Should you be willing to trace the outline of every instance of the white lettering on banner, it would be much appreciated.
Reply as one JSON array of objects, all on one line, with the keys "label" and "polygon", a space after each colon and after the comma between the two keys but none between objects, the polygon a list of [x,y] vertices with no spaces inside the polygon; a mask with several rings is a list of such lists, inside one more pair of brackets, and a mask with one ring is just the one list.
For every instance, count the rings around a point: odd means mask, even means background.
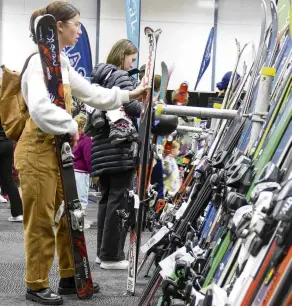
[{"label": "white lettering on banner", "polygon": [[78,66],[80,62],[82,57],[80,52],[76,52],[72,53],[75,46],[73,46],[65,51],[65,52],[68,57],[70,61],[70,65],[82,76],[85,77],[86,75],[86,68],[81,66],[78,67]]},{"label": "white lettering on banner", "polygon": [[79,62],[80,62],[81,58],[81,56],[80,52],[75,52],[77,53],[67,53],[68,58],[69,56],[71,67],[72,65],[75,69],[77,67]]},{"label": "white lettering on banner", "polygon": [[131,32],[134,33],[136,30],[135,24],[136,25],[138,21],[137,14],[137,2],[134,0],[128,0],[128,5],[129,9],[128,12],[130,19],[131,28]]},{"label": "white lettering on banner", "polygon": [[135,30],[135,25],[138,21],[137,18],[131,22],[132,34]]}]

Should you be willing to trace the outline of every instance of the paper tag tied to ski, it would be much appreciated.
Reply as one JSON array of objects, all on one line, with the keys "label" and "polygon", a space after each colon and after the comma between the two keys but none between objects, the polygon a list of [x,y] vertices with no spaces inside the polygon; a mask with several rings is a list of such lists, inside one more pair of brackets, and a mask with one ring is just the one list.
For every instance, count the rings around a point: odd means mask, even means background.
[{"label": "paper tag tied to ski", "polygon": [[183,215],[188,206],[188,203],[187,202],[183,202],[181,206],[177,211],[175,215],[176,220],[179,220]]},{"label": "paper tag tied to ski", "polygon": [[165,235],[169,233],[170,230],[165,226],[163,226],[159,231],[144,244],[140,249],[142,253],[145,253],[162,239]]},{"label": "paper tag tied to ski", "polygon": [[138,195],[136,194],[134,194],[134,207],[135,209],[139,209],[140,204],[140,200]]},{"label": "paper tag tied to ski", "polygon": [[59,224],[57,223],[59,223],[62,216],[64,215],[65,207],[64,201],[62,201],[62,203],[59,208],[56,214],[55,219],[55,223]]}]

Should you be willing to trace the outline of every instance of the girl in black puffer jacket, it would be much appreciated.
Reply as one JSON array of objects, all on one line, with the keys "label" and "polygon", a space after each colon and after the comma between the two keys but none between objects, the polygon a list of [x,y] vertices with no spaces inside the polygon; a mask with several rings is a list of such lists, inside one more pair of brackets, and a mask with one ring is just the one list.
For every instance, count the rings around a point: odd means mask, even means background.
[{"label": "girl in black puffer jacket", "polygon": [[[92,176],[99,176],[100,190],[102,195],[99,205],[97,220],[97,257],[96,262],[101,264],[101,268],[108,269],[128,269],[128,263],[125,259],[125,255],[123,250],[127,232],[126,228],[122,234],[119,228],[119,221],[116,211],[124,208],[124,193],[126,189],[132,189],[133,178],[136,165],[134,158],[133,146],[133,138],[129,137],[121,142],[115,142],[111,141],[110,136],[114,130],[112,123],[114,116],[119,117],[121,131],[126,128],[132,125],[133,135],[137,130],[137,119],[140,115],[141,106],[139,100],[134,100],[123,106],[123,111],[117,110],[110,119],[111,114],[101,114],[95,111],[90,114],[85,132],[93,137],[92,150]],[[133,63],[136,59],[138,51],[131,41],[122,39],[114,45],[107,59],[107,64],[98,64],[94,69],[91,76],[91,82],[95,83],[107,88],[111,88],[115,86],[125,89],[131,90],[137,87],[137,81],[129,75],[127,71],[131,68]]]}]

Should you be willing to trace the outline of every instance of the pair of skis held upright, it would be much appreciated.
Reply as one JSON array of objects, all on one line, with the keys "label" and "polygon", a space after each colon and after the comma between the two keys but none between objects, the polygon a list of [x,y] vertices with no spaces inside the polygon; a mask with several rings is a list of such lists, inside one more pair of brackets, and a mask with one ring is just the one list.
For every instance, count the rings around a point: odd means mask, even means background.
[{"label": "pair of skis held upright", "polygon": [[145,86],[152,88],[143,98],[142,105],[142,109],[140,119],[139,138],[140,150],[138,176],[138,202],[136,200],[134,220],[130,224],[130,235],[129,258],[129,265],[127,283],[127,294],[131,295],[135,294],[136,281],[138,268],[138,263],[140,247],[142,229],[145,210],[144,202],[146,198],[146,193],[150,180],[152,163],[150,155],[151,146],[150,145],[151,129],[152,125],[153,91],[153,86],[157,45],[158,40],[161,33],[160,29],[153,31],[150,27],[145,27],[145,35],[147,36],[149,44],[149,49],[148,62],[146,66],[146,71],[144,81]]},{"label": "pair of skis held upright", "polygon": [[[65,212],[69,225],[69,233],[74,264],[76,289],[80,299],[84,299],[91,298],[93,294],[93,286],[83,228],[84,228],[84,217],[77,193],[69,135],[62,135],[60,136],[55,136],[59,166],[61,175],[64,195],[65,208]],[[65,105],[58,38],[55,18],[50,15],[46,15],[39,17],[36,21],[36,32],[38,45],[44,74],[46,81],[48,91],[52,102],[59,107],[65,109]],[[151,28],[145,28],[145,33],[149,40],[149,54],[147,67],[145,77],[145,86],[152,87],[143,98],[139,140],[141,147],[139,167],[139,187],[138,192],[140,201],[145,200],[147,186],[149,182],[149,169],[147,169],[147,162],[149,157],[150,143],[149,144],[152,116],[153,77],[154,73],[157,41],[162,30],[153,31]],[[129,269],[127,285],[127,292],[131,294],[135,293],[135,287],[139,252],[143,217],[145,212],[142,205],[136,209],[135,224],[131,227],[130,236]]]},{"label": "pair of skis held upright", "polygon": [[[78,198],[73,163],[73,157],[70,145],[70,138],[67,133],[66,135],[56,135],[55,140],[57,151],[57,157],[60,171],[63,190],[65,207],[65,213],[69,227],[69,235],[74,265],[75,275],[75,282],[77,294],[80,299],[87,299],[92,297],[94,292],[84,233],[84,215],[81,204]],[[66,110],[64,95],[58,38],[56,25],[56,21],[52,15],[45,15],[37,18],[35,22],[37,41],[43,70],[48,90],[52,103],[61,108]]]}]

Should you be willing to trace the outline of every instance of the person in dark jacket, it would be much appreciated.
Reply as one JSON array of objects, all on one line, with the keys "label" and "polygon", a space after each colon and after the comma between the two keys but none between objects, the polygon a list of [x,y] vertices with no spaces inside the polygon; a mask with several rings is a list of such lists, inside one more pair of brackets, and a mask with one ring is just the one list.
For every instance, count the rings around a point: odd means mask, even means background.
[{"label": "person in dark jacket", "polygon": [[[113,144],[109,138],[111,128],[109,120],[106,118],[104,124],[100,124],[100,117],[94,110],[89,116],[85,132],[89,135],[93,136],[92,161],[92,177],[99,177],[101,196],[97,216],[97,255],[96,262],[101,264],[101,268],[108,269],[128,269],[128,263],[125,259],[125,255],[123,250],[127,232],[126,228],[121,234],[119,227],[119,221],[116,211],[124,208],[124,192],[128,189],[132,189],[134,174],[136,163],[133,157],[135,153],[133,150],[135,142],[129,139],[121,143]],[[127,70],[129,70],[136,59],[138,51],[131,41],[122,39],[114,45],[108,56],[106,64],[98,64],[94,69],[91,76],[91,82],[95,83],[107,88],[117,87],[130,90],[136,88],[138,82],[128,74]],[[124,111],[133,124],[137,129],[136,118],[140,117],[141,106],[139,100],[133,100],[124,105]]]},{"label": "person in dark jacket", "polygon": [[[132,68],[137,56],[137,52],[134,54],[125,54],[120,52],[121,50],[130,49],[134,46],[130,40],[123,39],[114,44],[110,53],[108,56],[107,63],[106,67],[102,64],[96,67],[94,73],[97,75],[101,73],[104,75],[99,80],[103,83],[99,85],[105,86],[105,82],[110,84],[106,86],[114,86],[118,83],[120,88],[126,88],[131,87],[134,80],[133,78],[129,79],[127,75],[121,75],[118,73],[114,73],[118,70],[126,71]],[[132,103],[128,103],[123,105],[120,109],[111,110],[106,112],[95,110],[95,126],[102,127],[105,123],[106,119],[110,126],[109,138],[112,144],[117,144],[126,141],[131,141],[137,139],[138,136],[137,129],[129,115],[129,111],[125,109]]]},{"label": "person in dark jacket", "polygon": [[19,191],[12,177],[12,172],[13,154],[14,150],[13,145],[13,141],[7,137],[2,126],[0,120],[0,175],[1,183],[3,187],[8,195],[10,201],[11,211],[12,216],[8,218],[8,221],[15,222],[23,222],[23,214],[22,201],[20,196]]},{"label": "person in dark jacket", "polygon": [[[230,72],[225,73],[221,81],[216,84],[216,88],[217,87],[219,91],[218,93],[218,97],[224,98],[225,93],[227,89],[232,75],[232,71],[228,71]],[[236,79],[236,84],[240,77],[240,76],[237,72],[235,77]]]}]

